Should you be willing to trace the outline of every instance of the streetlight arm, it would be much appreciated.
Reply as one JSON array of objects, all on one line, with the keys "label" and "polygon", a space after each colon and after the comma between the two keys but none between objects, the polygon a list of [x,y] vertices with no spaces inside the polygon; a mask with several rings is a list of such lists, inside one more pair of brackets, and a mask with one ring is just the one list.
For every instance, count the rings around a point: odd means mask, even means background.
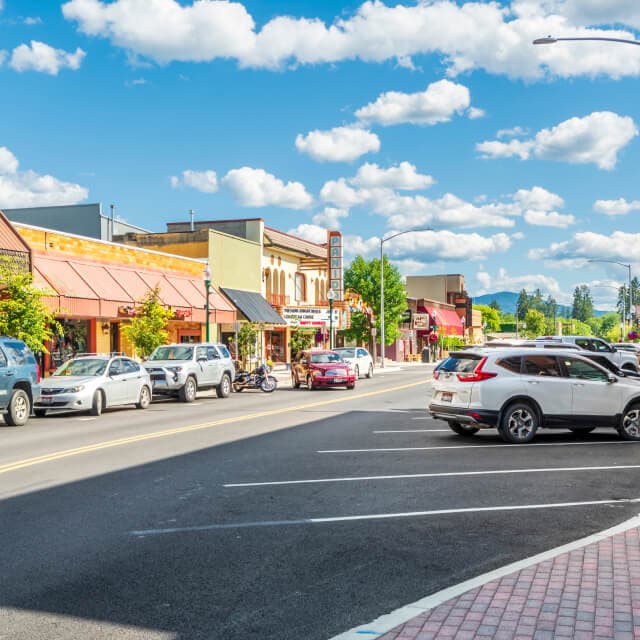
[{"label": "streetlight arm", "polygon": [[553,44],[562,41],[600,41],[615,42],[636,45],[640,45],[640,41],[628,39],[607,37],[599,37],[595,36],[589,37],[556,37],[548,36],[541,38],[535,39],[532,44],[536,45]]}]

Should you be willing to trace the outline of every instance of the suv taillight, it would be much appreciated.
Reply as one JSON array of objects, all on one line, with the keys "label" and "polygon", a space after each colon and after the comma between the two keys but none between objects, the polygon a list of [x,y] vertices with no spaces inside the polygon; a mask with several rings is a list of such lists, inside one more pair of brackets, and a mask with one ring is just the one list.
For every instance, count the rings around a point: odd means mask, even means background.
[{"label": "suv taillight", "polygon": [[487,357],[483,357],[480,361],[476,367],[473,372],[465,373],[458,373],[457,376],[459,381],[464,382],[477,382],[493,378],[497,376],[497,373],[489,372],[482,371],[482,368],[487,361]]},{"label": "suv taillight", "polygon": [[39,385],[41,381],[41,372],[40,367],[38,363],[36,363],[37,382]]},{"label": "suv taillight", "polygon": [[438,370],[434,370],[433,374],[433,378],[436,380],[438,380],[439,376],[439,372]]}]

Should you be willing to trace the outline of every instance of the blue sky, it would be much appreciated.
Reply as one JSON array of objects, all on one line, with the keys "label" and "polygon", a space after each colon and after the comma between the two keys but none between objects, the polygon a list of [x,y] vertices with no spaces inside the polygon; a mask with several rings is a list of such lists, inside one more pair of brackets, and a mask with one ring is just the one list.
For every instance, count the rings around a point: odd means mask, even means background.
[{"label": "blue sky", "polygon": [[241,2],[153,0],[0,0],[0,73],[3,89],[0,147],[0,207],[87,202],[114,203],[121,218],[155,231],[195,210],[197,219],[260,216],[273,226],[319,240],[328,224],[344,231],[351,254],[377,255],[380,235],[418,227],[431,227],[433,231],[403,235],[384,246],[404,273],[463,272],[470,294],[538,287],[566,304],[576,283],[589,283],[599,307],[610,308],[627,271],[617,265],[588,263],[588,258],[629,262],[640,272],[639,112],[640,46],[586,42],[533,47],[531,40],[542,35],[635,37],[640,29],[640,4],[635,0],[518,0],[500,3],[439,0],[388,2],[245,0]]}]

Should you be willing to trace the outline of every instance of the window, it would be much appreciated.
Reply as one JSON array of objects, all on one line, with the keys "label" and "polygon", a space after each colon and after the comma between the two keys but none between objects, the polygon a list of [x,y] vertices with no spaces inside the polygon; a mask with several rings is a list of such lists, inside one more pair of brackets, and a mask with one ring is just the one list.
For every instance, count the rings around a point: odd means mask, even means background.
[{"label": "window", "polygon": [[519,374],[521,371],[522,357],[515,356],[513,357],[503,358],[498,360],[496,363],[499,366],[513,373]]},{"label": "window", "polygon": [[550,356],[525,356],[524,359],[523,373],[527,375],[541,376],[558,377],[562,376],[559,365],[556,357]]},{"label": "window", "polygon": [[124,373],[131,374],[138,373],[140,369],[138,364],[134,361],[126,359],[122,361],[123,365]]},{"label": "window", "polygon": [[570,358],[563,359],[563,363],[569,378],[595,381],[604,382],[608,382],[608,374],[590,363],[581,360]]},{"label": "window", "polygon": [[593,350],[599,352],[609,352],[610,350],[609,346],[604,342],[599,340],[593,340],[592,342],[593,346]]},{"label": "window", "polygon": [[229,352],[227,348],[223,346],[219,346],[218,349],[224,358],[231,358],[230,352]]},{"label": "window", "polygon": [[109,376],[119,375],[125,373],[125,371],[122,360],[118,358],[113,360],[109,369]]},{"label": "window", "polygon": [[593,348],[591,344],[591,341],[587,339],[576,339],[576,344],[580,347],[587,350],[593,350]]},{"label": "window", "polygon": [[35,364],[35,358],[27,346],[21,342],[6,342],[4,345],[8,352],[13,358],[17,365],[31,364]]},{"label": "window", "polygon": [[207,359],[210,360],[215,360],[220,359],[220,356],[216,348],[212,347],[207,347]]},{"label": "window", "polygon": [[0,351],[0,367],[6,367],[7,365],[7,360],[5,355],[3,351],[1,349]]},{"label": "window", "polygon": [[358,349],[358,357],[366,357],[368,356],[368,352],[366,350],[362,349]]},{"label": "window", "polygon": [[295,297],[297,301],[306,301],[306,279],[304,275],[305,274],[297,273],[295,275]]},{"label": "window", "polygon": [[207,349],[208,348],[200,346],[202,347],[197,347],[196,352],[196,360],[198,361],[203,360],[207,360],[208,358],[207,353]]},{"label": "window", "polygon": [[439,371],[453,372],[458,373],[469,373],[474,371],[482,358],[476,357],[453,356],[446,359],[438,368]]}]

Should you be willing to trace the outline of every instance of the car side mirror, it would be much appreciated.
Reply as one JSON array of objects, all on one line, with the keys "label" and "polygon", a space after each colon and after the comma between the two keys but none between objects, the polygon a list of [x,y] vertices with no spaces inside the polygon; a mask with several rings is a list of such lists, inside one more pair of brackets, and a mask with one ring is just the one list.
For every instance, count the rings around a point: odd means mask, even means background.
[{"label": "car side mirror", "polygon": [[608,382],[611,383],[615,383],[619,380],[618,379],[615,375],[609,374],[608,377]]}]

